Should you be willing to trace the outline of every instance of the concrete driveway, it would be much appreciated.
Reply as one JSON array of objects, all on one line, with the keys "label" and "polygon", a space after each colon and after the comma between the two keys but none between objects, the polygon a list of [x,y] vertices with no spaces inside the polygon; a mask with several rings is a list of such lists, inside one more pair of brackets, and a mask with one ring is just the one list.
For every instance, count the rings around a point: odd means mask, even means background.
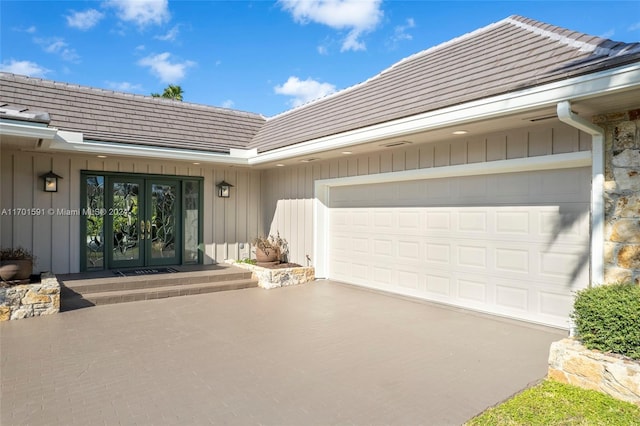
[{"label": "concrete driveway", "polygon": [[5,425],[42,424],[171,425],[228,424],[312,425],[347,424],[440,425],[459,424],[545,376],[549,344],[565,336],[565,332],[371,292],[325,280],[310,284],[266,291],[258,288],[194,296],[94,307],[55,315],[0,324],[1,362],[0,424]]}]

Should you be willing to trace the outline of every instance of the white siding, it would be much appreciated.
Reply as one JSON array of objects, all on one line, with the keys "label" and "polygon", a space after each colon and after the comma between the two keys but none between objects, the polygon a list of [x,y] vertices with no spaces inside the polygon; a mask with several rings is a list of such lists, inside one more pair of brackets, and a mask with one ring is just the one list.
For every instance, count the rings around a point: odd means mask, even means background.
[{"label": "white siding", "polygon": [[[173,162],[113,157],[102,159],[90,156],[41,153],[11,150],[3,146],[0,162],[0,209],[12,209],[20,207],[80,209],[80,170],[176,175],[204,177],[204,227],[205,263],[220,262],[227,258],[245,257],[241,245],[246,248],[252,237],[258,234],[262,228],[260,210],[260,172],[241,168],[203,166],[184,162]],[[5,247],[21,246],[32,250],[37,258],[36,270],[58,273],[78,272],[80,262],[80,217],[55,215],[29,216],[3,215],[0,219],[0,246]],[[42,181],[38,176],[51,170],[61,176],[58,193],[46,193],[41,190]],[[230,199],[218,198],[215,184],[224,179],[234,185]]]}]

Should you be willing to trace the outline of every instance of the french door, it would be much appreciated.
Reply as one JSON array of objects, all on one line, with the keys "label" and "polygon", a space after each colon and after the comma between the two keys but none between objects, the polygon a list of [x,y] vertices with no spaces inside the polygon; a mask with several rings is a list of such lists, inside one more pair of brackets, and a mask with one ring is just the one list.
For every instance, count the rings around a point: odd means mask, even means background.
[{"label": "french door", "polygon": [[179,264],[181,262],[177,243],[180,239],[179,212],[180,189],[178,181],[150,179],[140,179],[125,176],[108,178],[106,206],[107,211],[106,222],[107,234],[111,248],[108,252],[108,264],[114,268]]},{"label": "french door", "polygon": [[83,171],[83,207],[86,214],[82,231],[82,240],[87,242],[84,248],[82,270],[172,265],[201,262],[199,247],[202,232],[201,223],[201,179],[123,174],[108,174],[98,175]]}]

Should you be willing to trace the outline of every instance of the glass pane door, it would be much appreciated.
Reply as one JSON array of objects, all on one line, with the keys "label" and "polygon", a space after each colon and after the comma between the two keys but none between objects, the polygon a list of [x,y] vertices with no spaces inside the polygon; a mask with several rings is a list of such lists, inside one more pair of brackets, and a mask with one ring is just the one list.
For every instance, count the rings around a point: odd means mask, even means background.
[{"label": "glass pane door", "polygon": [[114,178],[109,180],[109,197],[106,209],[106,213],[109,242],[109,262],[112,267],[132,267],[144,265],[144,248],[141,244],[141,239],[144,235],[144,226],[142,222],[144,215],[144,186],[142,180],[126,178]]},{"label": "glass pane door", "polygon": [[148,265],[161,265],[178,264],[180,256],[179,242],[180,238],[179,231],[180,223],[178,219],[179,213],[179,181],[147,181],[148,205],[146,220],[147,239],[145,243],[148,252],[147,261]]},{"label": "glass pane door", "polygon": [[147,175],[131,175],[119,173],[82,171],[82,208],[85,216],[81,223],[81,270],[134,268],[165,265],[196,264],[202,262],[200,247],[202,236],[202,179]]}]

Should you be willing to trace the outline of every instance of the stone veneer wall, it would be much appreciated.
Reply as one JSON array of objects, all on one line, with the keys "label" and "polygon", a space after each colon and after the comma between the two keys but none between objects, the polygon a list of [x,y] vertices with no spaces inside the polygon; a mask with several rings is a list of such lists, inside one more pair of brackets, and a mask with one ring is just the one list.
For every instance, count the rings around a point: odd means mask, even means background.
[{"label": "stone veneer wall", "polygon": [[605,284],[622,281],[640,283],[640,109],[633,110],[593,117],[593,123],[605,129]]},{"label": "stone veneer wall", "polygon": [[574,385],[586,389],[596,390],[610,395],[618,399],[640,405],[640,361],[635,361],[628,358],[603,353],[587,349],[577,341],[572,339],[564,339],[551,344],[549,359],[548,377],[553,380]]},{"label": "stone veneer wall", "polygon": [[52,314],[59,312],[60,306],[60,286],[55,275],[47,272],[41,274],[41,282],[39,283],[16,285],[4,288],[0,288],[0,321],[13,320]]},{"label": "stone veneer wall", "polygon": [[259,287],[266,289],[270,289],[301,284],[315,280],[315,269],[312,267],[304,267],[278,268],[272,269],[244,263],[237,263],[232,260],[228,262],[241,268],[251,270],[254,278],[258,280]]}]

